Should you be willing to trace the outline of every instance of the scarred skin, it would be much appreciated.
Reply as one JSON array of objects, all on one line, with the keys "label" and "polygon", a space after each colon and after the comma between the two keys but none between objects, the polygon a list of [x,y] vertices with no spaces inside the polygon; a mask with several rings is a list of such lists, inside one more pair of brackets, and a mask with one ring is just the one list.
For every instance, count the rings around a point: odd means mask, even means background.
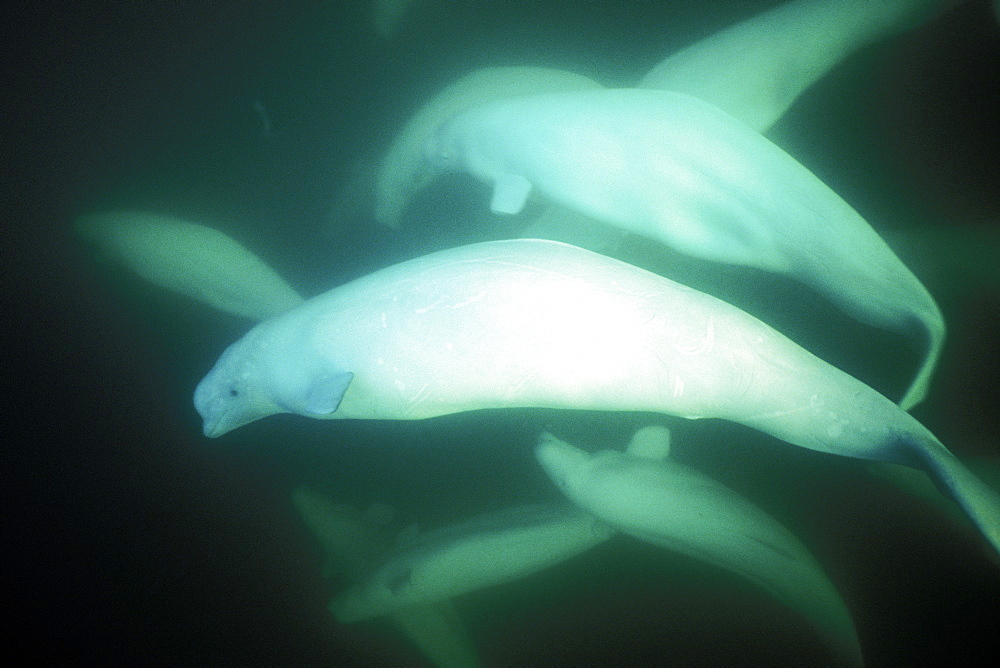
[{"label": "scarred skin", "polygon": [[316,418],[414,419],[487,408],[546,407],[593,410],[656,411],[689,418],[717,417],[745,424],[793,444],[828,453],[923,467],[954,496],[995,547],[1000,546],[1000,498],[970,473],[926,428],[884,396],[806,351],[759,320],[722,301],[633,266],[569,245],[543,240],[514,240],[475,244],[434,253],[377,272],[323,294],[257,326],[229,348],[195,390],[195,405],[204,419],[206,436],[219,436],[267,415],[290,412]]}]

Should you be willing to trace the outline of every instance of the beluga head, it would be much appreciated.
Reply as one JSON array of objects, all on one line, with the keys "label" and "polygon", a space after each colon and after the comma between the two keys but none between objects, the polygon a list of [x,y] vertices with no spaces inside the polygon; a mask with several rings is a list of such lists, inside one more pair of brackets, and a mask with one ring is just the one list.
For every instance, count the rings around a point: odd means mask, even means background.
[{"label": "beluga head", "polygon": [[322,360],[308,354],[308,345],[294,335],[297,327],[282,327],[283,318],[277,318],[260,324],[226,349],[213,367],[195,389],[194,404],[204,421],[203,431],[208,438],[221,436],[237,428],[273,414],[293,413],[315,418],[329,418],[339,407],[344,394],[353,377],[353,373],[332,367]]},{"label": "beluga head", "polygon": [[197,386],[194,395],[195,408],[203,419],[203,430],[206,437],[217,437],[260,418],[283,411],[261,389],[256,380],[259,375],[253,364],[253,358],[248,358],[241,349],[242,341],[238,341],[225,350],[211,370]]}]

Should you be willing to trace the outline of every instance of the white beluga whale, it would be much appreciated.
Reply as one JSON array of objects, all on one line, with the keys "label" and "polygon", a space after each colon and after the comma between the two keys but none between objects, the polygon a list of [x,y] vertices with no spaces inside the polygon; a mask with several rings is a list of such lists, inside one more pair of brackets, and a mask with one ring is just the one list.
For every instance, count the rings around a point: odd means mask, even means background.
[{"label": "white beluga whale", "polygon": [[866,46],[921,25],[955,4],[955,0],[790,0],[706,37],[669,55],[642,77],[636,86],[686,93],[714,104],[758,131],[765,132],[779,120],[806,89],[851,55]]},{"label": "white beluga whale", "polygon": [[[883,3],[864,0],[795,0],[781,4],[669,54],[635,83],[636,87],[677,91],[705,99],[762,133],[769,129],[812,84],[863,46],[915,27],[954,3],[950,0],[891,0]],[[538,93],[601,87],[597,82],[572,72],[544,67],[509,67],[497,66],[471,71],[429,99],[399,131],[381,161],[376,189],[376,217],[381,223],[395,227],[412,196],[433,180],[422,161],[420,147],[437,125],[451,115],[483,103]]]},{"label": "white beluga whale", "polygon": [[98,245],[103,252],[128,266],[139,275],[152,283],[187,296],[232,315],[257,320],[267,319],[303,302],[302,297],[262,260],[238,242],[214,228],[166,215],[132,211],[113,211],[83,215],[74,223],[77,233]]},{"label": "white beluga whale", "polygon": [[525,66],[521,67],[490,67],[474,70],[450,84],[427,101],[407,122],[397,135],[379,164],[375,187],[375,216],[380,223],[397,228],[404,209],[415,193],[427,185],[437,174],[427,167],[424,157],[424,145],[439,125],[453,115],[485,103],[541,93],[600,88],[599,84],[581,74],[550,68]]},{"label": "white beluga whale", "polygon": [[478,409],[536,407],[614,411],[653,411],[689,418],[715,417],[741,423],[796,445],[831,454],[904,464],[925,469],[961,506],[995,548],[1000,549],[1000,497],[981,482],[917,420],[872,388],[816,357],[764,323],[725,302],[623,262],[562,243],[539,240],[512,240],[474,244],[437,252],[383,269],[327,292],[257,326],[225,350],[194,392],[194,404],[204,420],[204,433],[213,438],[269,415],[288,412],[319,419],[419,419]]},{"label": "white beluga whale", "polygon": [[426,533],[390,556],[380,568],[364,581],[346,591],[331,602],[330,609],[339,621],[350,622],[381,616],[417,604],[424,604],[450,599],[463,594],[515,580],[562,562],[607,540],[614,534],[613,530],[592,515],[569,504],[538,504],[511,508],[473,518],[462,523]]},{"label": "white beluga whale", "polygon": [[[391,509],[383,505],[376,505],[363,512],[347,504],[335,503],[309,487],[301,486],[293,491],[292,500],[302,519],[321,545],[332,568],[344,575],[348,581],[359,582],[370,576],[371,567],[391,551],[392,536],[388,525]],[[471,668],[480,665],[478,653],[472,640],[450,601],[443,600],[397,609],[387,614],[389,621],[413,642],[437,667]]]},{"label": "white beluga whale", "polygon": [[428,161],[443,170],[465,170],[493,185],[492,210],[512,214],[522,210],[531,191],[592,218],[653,239],[697,258],[753,267],[794,277],[828,297],[856,320],[916,339],[922,350],[922,364],[899,404],[908,409],[923,399],[941,351],[945,326],[935,300],[869,224],[847,203],[807,169],[766,138],[714,106],[689,95],[655,90],[622,89],[577,91],[530,96],[481,106],[446,120],[426,145]]},{"label": "white beluga whale", "polygon": [[[330,607],[339,621],[358,621],[393,613],[414,605],[441,601],[484,588],[513,581],[564,561],[610,539],[614,531],[590,514],[571,505],[535,504],[516,507],[478,516],[454,525],[428,532],[409,541],[387,557],[382,565],[356,585],[349,588],[331,602]],[[637,432],[628,447],[629,451],[653,461],[665,460],[669,452],[669,432],[663,428],[649,427]]]},{"label": "white beluga whale", "polygon": [[535,452],[542,467],[571,501],[625,534],[706,561],[736,573],[754,583],[770,595],[807,617],[837,654],[855,664],[861,664],[860,645],[847,606],[811,553],[787,528],[744,497],[693,468],[658,456],[670,437],[664,427],[648,427],[638,431],[626,453],[608,449],[592,455],[549,434],[542,434]]}]

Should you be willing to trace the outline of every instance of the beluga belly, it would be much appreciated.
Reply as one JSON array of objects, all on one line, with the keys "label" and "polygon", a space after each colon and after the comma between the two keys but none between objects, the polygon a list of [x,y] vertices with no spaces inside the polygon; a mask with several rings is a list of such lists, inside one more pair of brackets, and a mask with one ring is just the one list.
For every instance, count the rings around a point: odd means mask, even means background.
[{"label": "beluga belly", "polygon": [[1000,498],[967,470],[926,428],[886,397],[815,356],[756,318],[718,299],[623,262],[559,242],[521,239],[473,244],[437,252],[383,269],[327,292],[258,325],[225,350],[193,395],[207,436],[219,436],[270,414],[291,413],[322,419],[418,419],[478,409],[534,407],[614,411],[655,411],[687,418],[715,417],[745,424],[793,444],[828,453],[922,467],[951,494],[995,547],[1000,547]]},{"label": "beluga belly", "polygon": [[491,207],[496,213],[518,213],[534,191],[554,202],[592,218],[656,240],[694,257],[786,274],[813,287],[859,321],[915,338],[922,349],[922,364],[899,404],[908,409],[923,399],[940,353],[945,330],[942,316],[931,295],[868,223],[847,203],[800,163],[755,130],[714,106],[684,93],[637,89],[597,89],[542,94],[484,104],[451,117],[425,143],[427,161],[439,170],[464,170],[494,185]]}]

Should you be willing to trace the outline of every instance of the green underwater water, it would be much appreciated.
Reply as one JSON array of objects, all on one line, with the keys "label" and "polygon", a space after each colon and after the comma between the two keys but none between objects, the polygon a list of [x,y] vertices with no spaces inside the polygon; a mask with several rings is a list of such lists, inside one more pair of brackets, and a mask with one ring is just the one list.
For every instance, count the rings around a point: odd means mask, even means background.
[{"label": "green underwater water", "polygon": [[[73,218],[87,211],[117,208],[159,211],[215,226],[258,254],[307,297],[387,265],[447,247],[508,236],[517,228],[491,226],[486,189],[466,177],[444,178],[415,199],[398,231],[376,224],[364,176],[411,112],[448,81],[477,66],[531,64],[577,71],[610,86],[633,81],[668,52],[770,6],[772,2],[427,2],[388,44],[368,29],[364,3],[151,3],[33,16],[35,63],[52,62],[35,101],[51,115],[26,137],[45,137],[28,200],[36,199],[18,272],[31,302],[26,333],[24,411],[11,446],[26,474],[10,491],[31,509],[12,521],[25,534],[24,643],[43,659],[299,665],[426,665],[419,652],[385,622],[337,626],[324,607],[340,580],[321,578],[321,552],[290,506],[290,491],[304,482],[343,503],[396,507],[396,528],[440,526],[511,505],[559,499],[531,452],[539,431],[550,430],[587,447],[622,447],[636,428],[655,422],[672,428],[676,457],[742,493],[790,528],[811,549],[848,602],[870,665],[920,665],[944,654],[956,662],[1000,651],[993,628],[1000,617],[1000,575],[974,530],[867,474],[862,463],[792,447],[736,424],[655,416],[540,410],[471,412],[416,422],[319,422],[281,414],[208,442],[190,401],[194,385],[248,324],[142,282],[127,271],[94,258],[66,233]],[[996,165],[1000,79],[1000,34],[983,3],[970,3],[924,29],[863,51],[812,87],[768,135],[826,181],[893,243],[938,299],[949,327],[945,354],[929,399],[913,413],[961,456],[999,456],[1000,282],[988,249],[1000,220]],[[805,622],[739,579],[704,564],[620,536],[588,553],[518,582],[464,596],[456,604],[487,665],[642,665],[654,659],[675,663],[823,665],[832,661]],[[854,323],[806,287],[760,272],[696,261],[631,236],[608,253],[734,303],[889,396],[899,396],[918,360],[902,338]]]}]

